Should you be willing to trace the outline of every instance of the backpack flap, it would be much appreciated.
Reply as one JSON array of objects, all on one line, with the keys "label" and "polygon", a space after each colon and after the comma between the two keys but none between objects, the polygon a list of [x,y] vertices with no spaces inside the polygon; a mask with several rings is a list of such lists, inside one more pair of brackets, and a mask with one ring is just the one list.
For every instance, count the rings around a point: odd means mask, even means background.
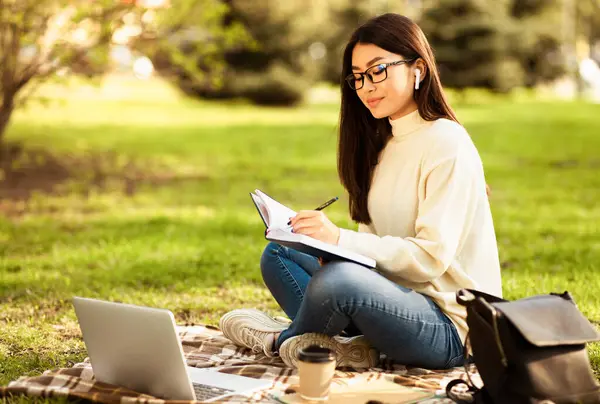
[{"label": "backpack flap", "polygon": [[564,345],[577,345],[600,340],[600,335],[578,309],[572,301],[555,295],[542,295],[509,302],[495,302],[490,304],[498,311],[515,327],[528,342],[538,347],[548,347]]}]

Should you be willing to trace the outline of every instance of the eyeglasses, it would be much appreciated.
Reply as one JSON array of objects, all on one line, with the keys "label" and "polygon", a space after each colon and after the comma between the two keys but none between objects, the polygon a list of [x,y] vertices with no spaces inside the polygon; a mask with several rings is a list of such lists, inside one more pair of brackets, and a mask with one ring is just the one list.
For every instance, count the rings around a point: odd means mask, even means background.
[{"label": "eyeglasses", "polygon": [[375,65],[369,68],[364,72],[360,73],[358,72],[348,75],[345,79],[349,86],[353,90],[357,90],[361,89],[364,85],[364,76],[366,75],[373,84],[378,83],[384,81],[387,77],[387,67],[407,63],[414,61],[414,59],[407,60],[403,60]]}]

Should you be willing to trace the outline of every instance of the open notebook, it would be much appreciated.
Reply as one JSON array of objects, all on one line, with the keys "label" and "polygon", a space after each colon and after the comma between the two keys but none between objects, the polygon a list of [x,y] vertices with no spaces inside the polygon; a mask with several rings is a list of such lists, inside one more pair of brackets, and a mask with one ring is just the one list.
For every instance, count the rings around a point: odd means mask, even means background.
[{"label": "open notebook", "polygon": [[256,190],[250,195],[267,229],[265,233],[266,239],[316,257],[320,257],[328,261],[343,260],[351,261],[365,266],[371,268],[375,268],[376,264],[375,260],[365,256],[348,250],[333,244],[326,243],[311,237],[305,235],[297,234],[292,232],[292,227],[287,224],[290,218],[296,215],[296,212],[273,199],[260,190]]}]

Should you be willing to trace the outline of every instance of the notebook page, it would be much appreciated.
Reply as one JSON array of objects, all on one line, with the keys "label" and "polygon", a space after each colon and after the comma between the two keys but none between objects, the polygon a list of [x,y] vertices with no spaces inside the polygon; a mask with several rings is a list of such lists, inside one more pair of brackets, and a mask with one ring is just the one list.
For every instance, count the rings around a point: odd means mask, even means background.
[{"label": "notebook page", "polygon": [[265,225],[268,229],[270,221],[268,209],[264,203],[261,198],[253,193],[250,193],[251,196],[254,202],[259,213],[260,214]]},{"label": "notebook page", "polygon": [[297,213],[284,205],[276,201],[261,191],[257,189],[255,191],[265,205],[269,213],[269,227],[272,228],[278,227],[284,229],[292,229],[287,224],[291,217],[295,216]]}]

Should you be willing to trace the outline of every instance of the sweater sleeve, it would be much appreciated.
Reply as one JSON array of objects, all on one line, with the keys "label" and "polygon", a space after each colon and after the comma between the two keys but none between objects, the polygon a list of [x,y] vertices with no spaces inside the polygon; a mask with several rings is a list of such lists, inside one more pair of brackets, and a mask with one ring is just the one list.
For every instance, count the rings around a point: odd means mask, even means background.
[{"label": "sweater sleeve", "polygon": [[472,223],[474,215],[474,208],[478,194],[476,187],[478,183],[478,168],[482,170],[479,158],[475,161],[472,153],[463,147],[448,157],[442,158],[423,174],[425,193],[419,204],[418,213],[415,223],[415,236],[405,238],[372,234],[341,229],[338,245],[372,258],[376,260],[378,270],[391,273],[412,282],[428,282],[442,275],[450,265],[461,248],[461,242]]}]

